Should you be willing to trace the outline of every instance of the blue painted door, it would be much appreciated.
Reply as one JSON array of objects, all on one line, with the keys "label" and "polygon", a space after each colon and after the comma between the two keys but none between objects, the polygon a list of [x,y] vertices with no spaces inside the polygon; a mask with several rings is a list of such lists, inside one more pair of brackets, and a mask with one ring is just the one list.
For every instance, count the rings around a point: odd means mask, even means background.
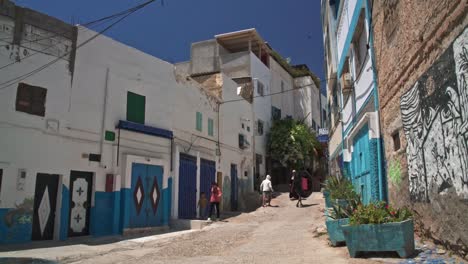
[{"label": "blue painted door", "polygon": [[197,214],[196,213],[196,171],[197,173],[196,157],[184,154],[180,154],[179,175],[179,193],[178,210],[178,214],[179,218],[184,219],[195,219]]},{"label": "blue painted door", "polygon": [[133,201],[130,204],[130,217],[129,224],[131,228],[144,227],[152,227],[161,225],[163,215],[162,208],[160,208],[161,192],[163,173],[163,168],[160,166],[132,163],[132,183],[131,188]]},{"label": "blue painted door", "polygon": [[231,210],[233,211],[237,211],[238,207],[238,186],[237,169],[237,165],[233,164],[231,164]]},{"label": "blue painted door", "polygon": [[215,166],[215,162],[209,160],[201,159],[200,167],[200,193],[204,192],[208,200],[211,195],[211,182],[215,182],[216,170]]},{"label": "blue painted door", "polygon": [[352,157],[352,167],[353,184],[357,192],[361,194],[362,199],[363,203],[368,204],[371,200],[370,168],[370,161],[369,159],[370,155],[368,128],[366,124],[357,134],[354,140],[353,150]]}]

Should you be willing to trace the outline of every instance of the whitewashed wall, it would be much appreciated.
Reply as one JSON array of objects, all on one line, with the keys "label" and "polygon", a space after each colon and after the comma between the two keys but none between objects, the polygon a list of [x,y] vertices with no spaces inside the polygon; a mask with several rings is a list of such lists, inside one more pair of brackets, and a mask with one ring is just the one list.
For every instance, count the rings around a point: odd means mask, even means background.
[{"label": "whitewashed wall", "polygon": [[282,110],[281,111],[282,117],[290,116],[294,116],[295,111],[294,104],[294,94],[292,91],[281,93],[281,81],[284,85],[284,91],[292,90],[294,86],[294,81],[290,74],[282,67],[272,58],[270,57],[271,83],[271,93],[279,93],[279,94],[271,96],[272,105]]},{"label": "whitewashed wall", "polygon": [[[269,130],[271,126],[271,97],[267,96],[261,97],[255,97],[253,101],[253,106],[255,114],[255,120],[261,119],[264,123],[264,131],[263,135],[259,135],[255,136],[255,151],[257,154],[261,154],[264,158],[266,154],[267,144],[267,135]],[[254,96],[258,96],[258,80],[264,84],[264,94],[270,94],[271,90],[270,86],[271,74],[270,69],[266,66],[251,52],[251,75],[254,80],[254,88],[255,86]],[[264,172],[264,166],[262,166],[260,173]]]}]

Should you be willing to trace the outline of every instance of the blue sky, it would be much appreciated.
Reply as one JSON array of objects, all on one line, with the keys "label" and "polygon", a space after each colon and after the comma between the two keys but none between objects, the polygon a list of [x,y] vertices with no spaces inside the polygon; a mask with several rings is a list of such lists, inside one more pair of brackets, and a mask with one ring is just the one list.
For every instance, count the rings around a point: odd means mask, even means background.
[{"label": "blue sky", "polygon": [[[212,38],[217,34],[250,28],[256,28],[265,40],[285,57],[291,57],[291,64],[307,64],[314,73],[323,79],[323,58],[322,35],[320,16],[320,0],[164,0],[164,5],[159,1],[146,7],[128,18],[106,33],[110,37],[157,57],[173,63],[189,60],[191,43]],[[124,10],[145,1],[143,0],[16,0],[17,5],[25,6],[58,18],[67,22],[82,23]]]}]

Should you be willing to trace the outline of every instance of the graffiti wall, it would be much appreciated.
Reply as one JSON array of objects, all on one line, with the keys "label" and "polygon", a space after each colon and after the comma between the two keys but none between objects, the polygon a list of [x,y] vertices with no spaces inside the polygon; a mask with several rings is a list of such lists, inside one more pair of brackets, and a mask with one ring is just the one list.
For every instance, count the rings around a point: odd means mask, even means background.
[{"label": "graffiti wall", "polygon": [[463,199],[468,199],[468,88],[467,84],[468,78],[468,27],[464,31],[418,81],[414,85],[409,91],[402,95],[400,103],[404,132],[407,140],[407,154],[410,195],[412,200],[429,202],[431,195],[435,193],[442,194],[453,191]]}]

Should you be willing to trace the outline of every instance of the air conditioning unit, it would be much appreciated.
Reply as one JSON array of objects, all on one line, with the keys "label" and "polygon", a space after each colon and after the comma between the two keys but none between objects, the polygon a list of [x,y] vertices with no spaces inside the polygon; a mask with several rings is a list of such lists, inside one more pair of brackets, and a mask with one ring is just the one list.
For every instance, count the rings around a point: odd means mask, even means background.
[{"label": "air conditioning unit", "polygon": [[341,78],[341,82],[343,93],[351,92],[353,88],[353,82],[352,78],[351,73],[344,73]]}]

